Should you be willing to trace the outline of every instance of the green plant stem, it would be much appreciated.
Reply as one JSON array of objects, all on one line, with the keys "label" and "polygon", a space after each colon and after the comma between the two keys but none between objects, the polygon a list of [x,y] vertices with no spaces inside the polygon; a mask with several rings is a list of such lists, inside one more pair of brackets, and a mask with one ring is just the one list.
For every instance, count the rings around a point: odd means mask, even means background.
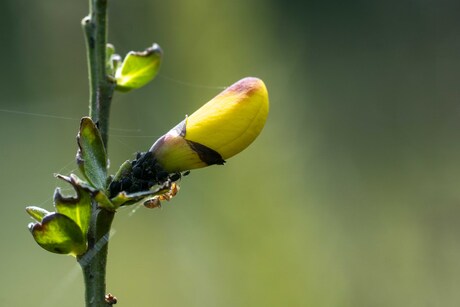
[{"label": "green plant stem", "polygon": [[87,307],[102,307],[111,306],[105,301],[106,287],[106,269],[108,250],[108,242],[110,238],[110,228],[114,217],[114,213],[97,207],[97,204],[93,204],[93,210],[90,227],[88,234],[88,243],[89,247],[87,252],[77,259],[80,265],[84,276],[85,290],[85,301]]},{"label": "green plant stem", "polygon": [[[89,76],[90,97],[89,110],[89,114],[92,119],[98,125],[106,150],[108,142],[108,131],[111,102],[115,86],[113,80],[107,75],[106,64],[107,26],[107,0],[89,0],[89,15],[82,20],[82,24],[86,40]],[[101,307],[111,306],[105,301],[106,287],[106,270],[109,236],[112,222],[114,217],[114,213],[98,207],[97,203],[93,201],[91,219],[88,234],[88,251],[77,259],[82,269],[85,285],[85,301],[87,307]]]},{"label": "green plant stem", "polygon": [[86,41],[89,76],[90,98],[89,115],[98,126],[105,146],[107,149],[109,119],[111,102],[114,90],[116,85],[112,78],[107,75],[106,62],[107,30],[107,0],[90,0],[89,3],[90,10],[89,15],[82,20],[82,24],[85,35]]}]

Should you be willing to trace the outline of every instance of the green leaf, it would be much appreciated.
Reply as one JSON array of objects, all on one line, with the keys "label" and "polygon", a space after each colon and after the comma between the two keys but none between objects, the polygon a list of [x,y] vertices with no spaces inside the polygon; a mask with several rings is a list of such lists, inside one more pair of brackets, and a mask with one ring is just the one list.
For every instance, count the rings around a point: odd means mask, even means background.
[{"label": "green leaf", "polygon": [[91,214],[91,194],[96,192],[86,185],[73,174],[69,177],[58,175],[58,178],[62,179],[70,183],[74,188],[76,192],[76,197],[65,197],[61,194],[61,190],[57,188],[54,195],[54,205],[58,213],[65,215],[71,219],[80,227],[82,234],[86,237],[87,232],[89,227],[89,223]]},{"label": "green leaf", "polygon": [[94,195],[93,193],[93,197],[96,201],[98,203],[99,207],[104,208],[110,211],[117,211],[115,210],[119,207],[112,203],[106,194],[100,191],[97,191]]},{"label": "green leaf", "polygon": [[115,77],[117,84],[116,89],[124,92],[139,88],[145,85],[153,79],[158,73],[160,66],[162,54],[162,51],[158,44],[154,44],[142,52],[129,52],[125,58],[120,68],[116,72]]},{"label": "green leaf", "polygon": [[81,171],[85,177],[93,187],[99,190],[105,190],[107,179],[107,158],[105,149],[99,130],[94,123],[89,117],[83,117],[81,120],[80,130],[77,137],[79,149],[77,153],[77,162]]},{"label": "green leaf", "polygon": [[46,210],[45,209],[33,206],[28,206],[30,207],[26,207],[26,212],[33,218],[38,222],[41,222],[46,215],[51,213]]},{"label": "green leaf", "polygon": [[51,213],[44,217],[41,223],[33,223],[29,224],[29,228],[36,242],[44,249],[51,252],[61,254],[70,254],[75,256],[83,254],[87,250],[86,240],[81,231],[80,227],[71,219],[65,215],[58,213]]},{"label": "green leaf", "polygon": [[111,199],[111,201],[117,208],[123,205],[124,206],[136,204],[136,203],[150,199],[154,196],[162,194],[170,190],[170,182],[165,182],[163,185],[159,186],[155,189],[152,189],[148,191],[145,191],[128,194],[125,192],[121,192]]},{"label": "green leaf", "polygon": [[54,205],[57,211],[51,213],[41,208],[31,206],[26,208],[27,213],[39,222],[37,223],[30,223],[29,228],[36,242],[45,249],[53,253],[66,254],[70,254],[76,256],[83,254],[87,248],[87,235],[91,218],[92,206],[95,199],[100,206],[113,211],[118,208],[110,201],[103,191],[97,190],[90,185],[72,173],[69,177],[57,174],[56,176],[72,185],[76,193],[76,196],[63,196],[59,187],[57,188],[54,195]]}]

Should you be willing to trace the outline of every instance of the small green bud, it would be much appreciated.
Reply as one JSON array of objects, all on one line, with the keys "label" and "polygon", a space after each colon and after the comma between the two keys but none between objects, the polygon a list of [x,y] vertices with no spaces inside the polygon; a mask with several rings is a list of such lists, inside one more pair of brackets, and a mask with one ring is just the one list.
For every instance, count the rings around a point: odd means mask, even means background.
[{"label": "small green bud", "polygon": [[116,54],[115,51],[115,47],[111,44],[107,44],[106,51],[106,56],[107,60],[106,64],[106,68],[109,75],[114,76],[117,70],[121,63],[121,59],[120,55]]}]

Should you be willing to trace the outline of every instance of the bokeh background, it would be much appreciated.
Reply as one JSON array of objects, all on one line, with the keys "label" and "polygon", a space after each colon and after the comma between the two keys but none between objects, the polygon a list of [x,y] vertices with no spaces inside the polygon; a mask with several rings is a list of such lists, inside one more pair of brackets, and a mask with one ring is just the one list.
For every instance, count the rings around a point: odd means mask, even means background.
[{"label": "bokeh background", "polygon": [[[266,128],[252,146],[223,166],[194,171],[181,182],[181,191],[173,201],[156,210],[127,208],[117,212],[110,248],[107,289],[118,297],[120,306],[459,306],[460,292],[460,2],[419,0],[362,1],[160,0],[112,1],[110,5],[109,39],[123,56],[130,50],[141,50],[157,41],[166,53],[160,75],[146,88],[127,94],[117,94],[113,103],[109,150],[112,172],[137,151],[147,150],[156,138],[230,84],[245,76],[258,76],[266,82],[270,94],[271,108]],[[51,210],[54,187],[69,188],[54,178],[52,173],[68,174],[75,170],[76,136],[79,118],[87,114],[88,88],[84,41],[79,22],[87,12],[87,1],[53,0],[3,0],[0,18],[0,157],[1,215],[0,232],[0,306],[83,306],[82,277],[74,258],[47,253],[36,245],[26,227],[31,220],[24,211],[26,205],[39,205]]]}]

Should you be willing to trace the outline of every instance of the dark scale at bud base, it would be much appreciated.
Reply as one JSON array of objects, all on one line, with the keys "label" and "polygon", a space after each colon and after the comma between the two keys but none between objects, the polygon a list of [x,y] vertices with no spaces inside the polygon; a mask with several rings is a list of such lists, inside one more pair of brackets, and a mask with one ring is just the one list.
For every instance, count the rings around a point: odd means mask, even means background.
[{"label": "dark scale at bud base", "polygon": [[136,154],[136,159],[131,162],[131,171],[118,180],[111,183],[109,189],[110,193],[110,197],[114,197],[119,193],[123,191],[129,194],[148,190],[155,185],[160,185],[168,181],[173,182],[178,180],[182,177],[180,173],[173,173],[169,174],[159,165],[151,152],[145,152]]}]

